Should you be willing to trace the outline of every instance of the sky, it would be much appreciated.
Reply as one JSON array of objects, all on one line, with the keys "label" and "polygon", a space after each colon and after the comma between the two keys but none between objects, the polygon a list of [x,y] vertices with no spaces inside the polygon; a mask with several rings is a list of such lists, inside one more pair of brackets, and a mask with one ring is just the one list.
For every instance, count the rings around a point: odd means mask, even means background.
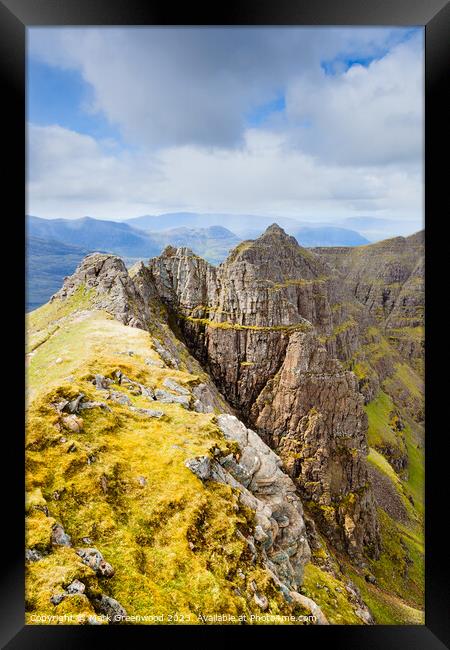
[{"label": "sky", "polygon": [[391,220],[407,225],[411,232],[423,226],[424,36],[422,28],[132,28],[53,28],[27,29],[27,213],[47,218],[77,218],[124,219],[146,214],[184,211],[285,216],[313,222],[337,221],[350,217],[367,217]]}]

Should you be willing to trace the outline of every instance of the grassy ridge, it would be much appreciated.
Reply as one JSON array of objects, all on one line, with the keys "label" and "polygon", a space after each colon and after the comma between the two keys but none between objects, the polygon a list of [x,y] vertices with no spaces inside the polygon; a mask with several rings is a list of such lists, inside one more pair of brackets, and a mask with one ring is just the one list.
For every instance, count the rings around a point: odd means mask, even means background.
[{"label": "grassy ridge", "polygon": [[[306,613],[297,605],[288,605],[260,563],[254,563],[246,543],[238,533],[248,533],[253,523],[253,513],[240,505],[237,494],[229,486],[202,482],[185,467],[184,460],[200,455],[229,452],[229,447],[215,423],[214,415],[189,411],[176,404],[157,404],[165,415],[159,419],[147,419],[123,405],[108,401],[109,410],[98,408],[82,412],[82,431],[59,430],[59,416],[52,405],[62,398],[71,399],[82,391],[88,400],[102,400],[102,392],[96,390],[91,381],[96,372],[112,378],[117,370],[155,390],[169,376],[187,388],[199,381],[199,375],[145,364],[145,359],[159,360],[148,332],[124,326],[101,311],[85,311],[89,297],[79,293],[70,304],[53,303],[30,315],[29,340],[32,350],[27,373],[28,394],[26,476],[27,503],[27,546],[45,554],[41,560],[27,564],[26,601],[28,622],[32,615],[60,615],[64,613],[86,616],[94,614],[92,599],[101,592],[118,600],[130,615],[167,617],[176,613],[180,622],[198,623],[200,614],[250,615],[262,612],[254,602],[252,584],[268,599],[267,613],[276,617],[291,612]],[[115,570],[114,577],[105,580],[81,563],[74,550],[78,546],[96,546]],[[76,577],[86,585],[86,592],[53,605],[49,599],[60,592]],[[59,522],[72,539],[73,548],[55,548],[50,544],[53,523]],[[134,406],[149,408],[147,397],[128,394]],[[75,304],[81,309],[68,316]],[[118,392],[126,389],[115,385]]]}]

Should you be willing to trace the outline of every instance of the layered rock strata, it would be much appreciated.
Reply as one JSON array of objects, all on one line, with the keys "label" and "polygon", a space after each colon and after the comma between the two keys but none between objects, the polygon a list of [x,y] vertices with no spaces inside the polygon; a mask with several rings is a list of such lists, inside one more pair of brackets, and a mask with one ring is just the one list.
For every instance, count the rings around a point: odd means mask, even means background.
[{"label": "layered rock strata", "polygon": [[[301,247],[274,223],[257,241],[241,243],[218,269],[210,266],[187,249],[168,249],[159,257],[149,261],[149,267],[158,293],[174,316],[192,353],[202,362],[225,397],[282,457],[286,467],[304,496],[319,508],[320,519],[335,543],[352,553],[360,554],[364,548],[377,555],[379,547],[379,536],[374,503],[364,459],[367,449],[365,438],[367,423],[356,379],[352,373],[346,372],[329,354],[349,358],[359,345],[360,323],[364,321],[363,308],[351,301],[339,275],[316,255]],[[312,409],[316,409],[316,422],[307,422],[313,415]]]},{"label": "layered rock strata", "polygon": [[329,357],[324,347],[319,346],[313,332],[303,333],[298,332],[291,335],[282,366],[274,378],[270,380],[253,405],[252,417],[259,432],[272,443],[283,460],[284,466],[296,483],[303,498],[307,502],[334,545],[353,554],[364,548],[374,555],[378,553],[379,535],[375,504],[364,458],[368,451],[366,438],[367,420],[363,405],[363,397],[357,392],[357,380],[352,372],[345,371],[337,360]]}]

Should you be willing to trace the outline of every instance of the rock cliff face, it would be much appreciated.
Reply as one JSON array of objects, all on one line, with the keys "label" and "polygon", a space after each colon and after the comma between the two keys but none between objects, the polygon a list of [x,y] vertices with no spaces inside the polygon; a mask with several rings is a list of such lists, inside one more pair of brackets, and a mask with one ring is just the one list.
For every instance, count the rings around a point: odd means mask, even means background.
[{"label": "rock cliff face", "polygon": [[376,555],[378,551],[378,526],[375,504],[364,458],[367,453],[367,419],[363,407],[363,398],[357,391],[357,380],[353,373],[344,370],[338,361],[329,357],[324,347],[320,345],[312,332],[304,333],[297,332],[291,335],[282,366],[274,378],[269,381],[253,405],[252,416],[259,431],[270,440],[284,461],[284,466],[297,483],[300,493],[318,519],[319,523],[336,547],[347,550],[350,554],[359,553],[363,547]]},{"label": "rock cliff face", "polygon": [[[295,240],[274,224],[257,241],[241,243],[223,264],[216,269],[200,259],[187,249],[167,248],[160,257],[150,260],[149,265],[158,293],[175,316],[190,348],[200,361],[207,365],[217,385],[223,390],[231,404],[248,417],[252,404],[266,383],[279,369],[292,331],[306,331],[314,326],[316,332],[326,338],[329,351],[335,351],[338,346],[346,349],[349,355],[357,343],[357,324],[342,307],[343,297],[341,286],[329,266],[317,256],[300,247]],[[332,309],[337,304],[341,305],[340,309]]]},{"label": "rock cliff face", "polygon": [[192,353],[203,363],[225,397],[283,458],[285,465],[306,498],[335,514],[328,516],[326,527],[333,530],[334,541],[350,552],[359,553],[365,548],[377,555],[379,542],[375,508],[364,462],[367,423],[355,377],[328,355],[340,349],[343,356],[349,356],[358,344],[359,326],[346,305],[346,294],[336,273],[316,255],[299,246],[295,240],[274,224],[257,241],[241,243],[225,262],[215,269],[186,249],[170,249],[148,263],[156,288],[176,320]]}]

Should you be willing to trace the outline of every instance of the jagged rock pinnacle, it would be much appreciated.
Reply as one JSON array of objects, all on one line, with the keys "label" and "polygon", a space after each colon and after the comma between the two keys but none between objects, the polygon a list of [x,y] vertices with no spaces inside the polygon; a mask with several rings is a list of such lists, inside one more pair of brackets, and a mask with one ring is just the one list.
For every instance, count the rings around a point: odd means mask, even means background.
[{"label": "jagged rock pinnacle", "polygon": [[265,230],[264,235],[269,234],[283,235],[287,237],[288,237],[287,233],[276,223],[273,223]]},{"label": "jagged rock pinnacle", "polygon": [[256,246],[260,242],[266,245],[287,245],[296,249],[299,247],[297,240],[293,237],[287,233],[276,223],[272,223],[255,241]]}]

